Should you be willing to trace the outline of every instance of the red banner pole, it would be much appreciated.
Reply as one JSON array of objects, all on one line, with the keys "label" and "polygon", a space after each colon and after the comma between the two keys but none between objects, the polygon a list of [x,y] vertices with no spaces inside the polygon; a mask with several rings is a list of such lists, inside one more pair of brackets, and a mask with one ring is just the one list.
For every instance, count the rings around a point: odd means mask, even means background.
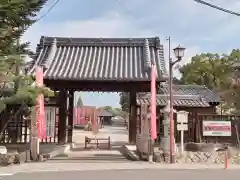
[{"label": "red banner pole", "polygon": [[223,152],[225,153],[225,158],[224,165],[224,169],[227,169],[228,167],[228,151]]}]

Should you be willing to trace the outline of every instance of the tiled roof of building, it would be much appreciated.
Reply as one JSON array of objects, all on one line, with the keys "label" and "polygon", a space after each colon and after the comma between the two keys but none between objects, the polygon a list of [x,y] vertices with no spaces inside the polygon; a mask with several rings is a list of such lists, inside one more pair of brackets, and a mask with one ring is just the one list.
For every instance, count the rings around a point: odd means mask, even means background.
[{"label": "tiled roof of building", "polygon": [[112,117],[113,116],[109,111],[105,110],[97,110],[96,115],[97,116],[108,117]]},{"label": "tiled roof of building", "polygon": [[238,69],[240,68],[240,61],[239,60],[235,62],[232,64],[232,67]]},{"label": "tiled roof of building", "polygon": [[156,64],[157,70],[157,80],[161,80],[166,71],[163,52],[163,47],[160,43],[159,37],[149,38],[71,38],[46,37],[41,37],[40,43],[37,48],[37,55],[35,59],[35,62],[29,73],[33,75],[36,65],[45,66],[46,70],[43,76],[47,79],[74,80],[107,80],[130,81],[143,81],[150,80],[150,75],[149,71],[152,64]]},{"label": "tiled roof of building", "polygon": [[[211,102],[212,103],[216,103],[221,102],[220,96],[219,96],[213,91],[209,89],[205,86],[193,85],[173,85],[173,105],[175,106],[196,107],[209,107]],[[158,94],[157,97],[157,105],[160,106],[165,106],[167,103],[168,98],[169,100],[169,90],[167,85],[163,85],[160,89],[160,91],[164,94]],[[150,104],[151,100],[151,94],[147,93],[139,93],[137,99],[137,104],[141,105],[142,104],[147,103],[145,104]]]}]

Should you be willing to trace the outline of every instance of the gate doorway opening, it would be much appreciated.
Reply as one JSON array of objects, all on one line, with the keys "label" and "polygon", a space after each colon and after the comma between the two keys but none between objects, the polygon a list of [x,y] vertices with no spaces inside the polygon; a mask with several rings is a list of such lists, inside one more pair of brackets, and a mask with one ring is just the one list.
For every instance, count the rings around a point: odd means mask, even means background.
[{"label": "gate doorway opening", "polygon": [[123,118],[126,118],[128,113],[123,111],[119,108],[114,107],[111,105],[118,105],[119,101],[119,95],[116,93],[101,93],[103,92],[96,93],[88,92],[84,93],[76,92],[74,96],[75,100],[74,107],[73,128],[73,142],[79,144],[84,144],[86,149],[92,148],[107,149],[111,149],[113,144],[123,145],[128,143],[128,132],[126,120]]}]

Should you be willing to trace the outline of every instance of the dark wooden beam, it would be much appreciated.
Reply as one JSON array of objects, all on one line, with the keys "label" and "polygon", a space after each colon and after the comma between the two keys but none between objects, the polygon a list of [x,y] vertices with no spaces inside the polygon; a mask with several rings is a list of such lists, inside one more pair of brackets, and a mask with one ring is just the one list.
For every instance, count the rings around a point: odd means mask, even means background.
[{"label": "dark wooden beam", "polygon": [[64,89],[62,89],[59,94],[59,114],[58,131],[58,143],[61,144],[65,144],[66,142],[66,129],[67,131],[66,127],[67,113],[67,91]]},{"label": "dark wooden beam", "polygon": [[44,80],[45,85],[53,89],[59,89],[63,87],[69,87],[67,88],[76,91],[97,91],[102,92],[100,91],[109,92],[129,92],[134,88],[136,92],[150,92],[150,85],[151,87],[150,81],[140,82],[142,81],[133,82],[129,82],[107,81],[87,81],[59,80],[46,80],[48,79]]},{"label": "dark wooden beam", "polygon": [[134,91],[130,91],[130,111],[129,115],[130,113],[129,122],[129,144],[136,144],[137,127],[137,114],[136,97],[136,92]]},{"label": "dark wooden beam", "polygon": [[73,117],[74,103],[74,91],[69,91],[68,94],[68,103],[69,101],[68,106],[68,134],[67,141],[68,143],[72,143],[73,129],[73,121],[74,115]]}]

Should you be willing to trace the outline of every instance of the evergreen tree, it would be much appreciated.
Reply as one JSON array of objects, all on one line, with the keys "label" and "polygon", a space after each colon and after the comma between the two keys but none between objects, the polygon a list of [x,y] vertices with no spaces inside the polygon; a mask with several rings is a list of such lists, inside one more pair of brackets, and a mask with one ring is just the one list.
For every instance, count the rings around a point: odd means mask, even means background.
[{"label": "evergreen tree", "polygon": [[[5,54],[7,55],[18,48],[17,46],[16,48],[16,42],[20,37],[36,20],[35,17],[36,19],[37,14],[43,6],[47,1],[48,0],[1,0],[0,3],[0,51],[1,55]],[[20,46],[21,50],[25,50],[27,43]]]},{"label": "evergreen tree", "polygon": [[[27,54],[31,56],[34,54],[28,49],[29,42],[21,44],[20,45],[19,41],[24,32],[32,25],[36,22],[37,14],[43,6],[48,0],[1,0],[0,3],[0,99],[0,112],[10,112],[11,117],[4,119],[3,118],[4,122],[0,128],[0,134],[2,134],[3,131],[11,120],[15,120],[20,113],[23,113],[25,109],[29,111],[29,106],[35,106],[38,94],[42,93],[46,96],[52,96],[53,92],[49,89],[45,87],[39,88],[34,85],[34,77],[26,75],[26,69],[24,58]],[[7,132],[10,133],[17,133],[15,132]],[[1,135],[0,135],[0,140],[2,139]],[[11,139],[15,142],[16,140]],[[6,109],[5,107],[9,107]]]},{"label": "evergreen tree", "polygon": [[79,96],[77,103],[77,107],[82,107],[83,106],[83,102],[81,98],[81,96]]},{"label": "evergreen tree", "polygon": [[29,43],[19,44],[19,40],[22,35],[36,20],[37,14],[43,6],[48,0],[1,0],[0,3],[0,69],[0,112],[5,108],[6,104],[30,104],[34,105],[36,100],[37,95],[41,92],[48,96],[48,95],[53,94],[46,88],[38,88],[33,86],[34,82],[34,77],[27,76],[25,72],[25,65],[24,56],[28,55],[32,55],[31,51],[28,48]]},{"label": "evergreen tree", "polygon": [[129,110],[129,93],[123,92],[121,93],[120,94],[120,102],[119,103],[121,106],[122,111],[128,112]]}]

